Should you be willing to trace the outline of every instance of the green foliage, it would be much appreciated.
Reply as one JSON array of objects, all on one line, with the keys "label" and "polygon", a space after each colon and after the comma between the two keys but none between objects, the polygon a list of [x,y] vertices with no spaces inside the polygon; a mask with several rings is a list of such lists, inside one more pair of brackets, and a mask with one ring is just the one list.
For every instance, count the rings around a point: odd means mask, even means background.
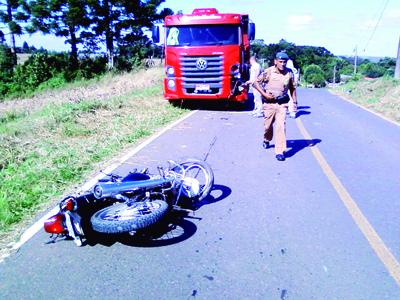
[{"label": "green foliage", "polygon": [[[154,86],[146,88],[127,92],[127,94],[116,98],[91,100],[83,99],[79,102],[49,105],[40,110],[26,115],[15,112],[10,112],[0,120],[0,180],[1,184],[0,195],[0,233],[30,214],[39,206],[45,204],[59,196],[69,186],[78,184],[100,161],[105,161],[139,139],[153,133],[160,127],[179,117],[184,111],[160,101],[161,93],[158,80]],[[87,121],[95,112],[100,112],[95,123]],[[102,134],[97,133],[98,128]]]},{"label": "green foliage", "polygon": [[84,43],[84,38],[87,33],[86,29],[90,26],[90,20],[88,16],[88,12],[87,1],[81,0],[50,0],[46,1],[30,1],[30,8],[32,15],[28,31],[31,33],[38,31],[42,31],[45,35],[51,33],[59,37],[64,37],[66,42],[71,45],[70,66],[73,71],[77,68],[78,60],[78,45]]},{"label": "green foliage", "polygon": [[0,82],[4,82],[2,83],[8,82],[11,80],[13,72],[13,66],[14,68],[13,62],[13,58],[11,53],[11,49],[5,45],[1,44],[0,45]]},{"label": "green foliage", "polygon": [[[8,32],[12,37],[11,41],[15,41],[15,35],[22,35],[23,31],[21,24],[22,23],[26,22],[29,16],[24,8],[26,8],[26,4],[24,0],[4,0],[0,2],[0,24],[3,23],[6,27]],[[16,52],[17,54],[15,42],[13,42],[11,46],[13,49],[13,53],[12,60],[14,67],[17,63],[17,61]],[[0,30],[0,42],[4,41],[4,32]],[[2,25],[0,28],[4,28]]]},{"label": "green foliage", "polygon": [[59,88],[65,85],[67,82],[63,74],[61,73],[59,73],[52,77],[46,81],[43,82],[39,84],[36,90],[39,91],[55,89]]},{"label": "green foliage", "polygon": [[92,57],[88,55],[83,57],[79,60],[79,68],[75,78],[78,79],[90,79],[101,75],[105,73],[106,71],[106,67],[107,59],[104,55],[100,56]]},{"label": "green foliage", "polygon": [[[94,34],[87,34],[91,39],[91,45],[93,45],[93,41],[105,42],[108,61],[108,69],[114,68],[112,56],[113,57],[115,51],[114,47],[115,43],[119,48],[133,45],[145,38],[142,29],[143,27],[152,28],[153,22],[164,18],[164,16],[171,13],[171,9],[165,9],[158,13],[157,8],[164,0],[131,1],[127,0],[122,1],[112,0],[102,2],[93,0],[89,0],[88,3]],[[132,57],[119,58],[119,68],[128,69],[132,67],[130,60]],[[136,63],[137,59],[133,59],[133,63]]]},{"label": "green foliage", "polygon": [[372,78],[376,78],[381,77],[385,74],[386,70],[385,68],[377,64],[371,62],[367,62],[365,63],[364,63],[359,66],[359,71],[365,76]]},{"label": "green foliage", "polygon": [[350,80],[350,81],[355,82],[356,82],[362,79],[362,75],[359,73],[355,73],[357,74],[353,74]]},{"label": "green foliage", "polygon": [[346,75],[351,75],[349,76],[353,75],[354,71],[354,66],[349,64],[346,65],[342,68],[340,73]]},{"label": "green foliage", "polygon": [[[336,75],[335,82],[340,82],[340,74],[353,76],[352,75],[354,71],[353,62],[353,58],[336,57],[326,49],[322,47],[306,46],[296,46],[295,44],[282,40],[277,44],[273,44],[265,45],[262,40],[252,41],[252,54],[256,55],[258,59],[262,59],[267,62],[267,66],[273,65],[274,56],[277,51],[286,51],[289,56],[293,61],[295,67],[304,73],[305,68],[311,65],[318,65],[324,73],[314,77],[312,81],[318,82],[318,84],[322,86],[324,85],[323,81],[333,82],[333,69],[336,64]],[[376,78],[386,75],[389,76],[394,76],[395,60],[390,58],[386,58],[377,63],[373,63],[360,57],[358,60],[359,71],[365,76]]]},{"label": "green foliage", "polygon": [[28,88],[33,89],[39,86],[39,84],[46,81],[52,77],[52,73],[53,69],[51,65],[49,57],[46,51],[43,53],[37,53],[32,55],[28,60],[28,61],[21,66],[18,66],[16,70],[15,75],[16,82],[20,83],[20,85]]},{"label": "green foliage", "polygon": [[304,79],[307,83],[312,84],[317,87],[324,87],[325,85],[324,71],[317,65],[313,64],[306,67],[306,68],[304,72]]},{"label": "green foliage", "polygon": [[[13,72],[11,63],[9,66],[9,72],[4,75],[7,80],[0,81],[0,97],[18,97],[31,95],[36,91],[40,91],[53,88],[58,88],[71,81],[85,79],[90,79],[99,76],[105,72],[106,60],[104,56],[94,57],[85,56],[80,60],[78,69],[73,69],[69,68],[69,55],[66,53],[49,53],[46,51],[38,51],[33,54],[22,65],[18,65]],[[0,65],[2,56],[0,51]]]}]

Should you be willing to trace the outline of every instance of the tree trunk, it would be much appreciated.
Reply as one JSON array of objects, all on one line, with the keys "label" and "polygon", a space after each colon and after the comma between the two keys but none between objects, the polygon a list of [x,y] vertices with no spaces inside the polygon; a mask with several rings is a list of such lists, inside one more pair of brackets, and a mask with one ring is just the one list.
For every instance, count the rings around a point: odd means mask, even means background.
[{"label": "tree trunk", "polygon": [[394,78],[399,79],[400,79],[400,37],[399,39],[397,55],[395,70]]},{"label": "tree trunk", "polygon": [[111,28],[111,21],[112,23],[110,16],[110,4],[108,0],[104,2],[106,14],[105,22],[106,24],[106,30],[105,34],[106,38],[106,46],[107,52],[108,66],[107,66],[109,71],[113,69],[114,67],[114,60],[113,62],[114,55],[113,34]]},{"label": "tree trunk", "polygon": [[112,70],[114,67],[114,62],[113,60],[114,56],[113,49],[114,51],[113,42],[113,36],[111,31],[107,29],[106,34],[106,44],[107,52],[108,66],[108,70]]},{"label": "tree trunk", "polygon": [[[13,32],[10,27],[11,46],[11,51],[13,64],[14,68],[17,64],[17,54],[15,42],[15,37],[14,32]],[[10,4],[8,0],[7,3],[7,13],[9,20],[9,22],[12,22],[13,20],[11,2]]]},{"label": "tree trunk", "polygon": [[71,66],[73,70],[76,70],[78,66],[78,57],[77,40],[75,32],[75,29],[73,25],[69,25],[69,28],[71,40],[71,53],[70,60]]}]

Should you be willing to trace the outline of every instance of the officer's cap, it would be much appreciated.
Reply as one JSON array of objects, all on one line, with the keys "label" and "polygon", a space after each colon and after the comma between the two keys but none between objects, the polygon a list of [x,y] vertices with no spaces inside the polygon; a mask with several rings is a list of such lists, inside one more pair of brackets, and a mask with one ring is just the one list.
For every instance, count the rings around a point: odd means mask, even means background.
[{"label": "officer's cap", "polygon": [[275,56],[276,59],[288,60],[289,59],[288,55],[284,52],[277,52]]}]

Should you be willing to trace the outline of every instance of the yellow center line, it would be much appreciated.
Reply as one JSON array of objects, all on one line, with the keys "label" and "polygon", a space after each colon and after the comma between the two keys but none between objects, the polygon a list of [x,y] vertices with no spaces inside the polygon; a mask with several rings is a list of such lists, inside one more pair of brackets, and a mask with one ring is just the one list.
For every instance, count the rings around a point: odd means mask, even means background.
[{"label": "yellow center line", "polygon": [[[323,171],[334,188],[350,214],[353,219],[370,244],[372,248],[396,282],[400,286],[400,265],[399,263],[372,226],[363,214],[357,205],[333,171],[319,150],[317,146],[314,146],[310,148],[313,154]],[[298,117],[296,121],[298,128],[306,140],[313,140]]]}]

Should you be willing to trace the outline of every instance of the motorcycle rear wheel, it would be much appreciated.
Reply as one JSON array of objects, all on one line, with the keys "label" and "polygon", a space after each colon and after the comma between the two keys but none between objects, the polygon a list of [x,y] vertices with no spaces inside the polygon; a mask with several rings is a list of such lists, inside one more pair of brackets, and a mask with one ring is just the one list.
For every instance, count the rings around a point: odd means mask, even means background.
[{"label": "motorcycle rear wheel", "polygon": [[130,203],[118,203],[102,209],[94,214],[91,218],[91,222],[93,230],[103,233],[121,233],[134,231],[145,228],[154,224],[161,219],[168,209],[168,205],[165,201],[159,200],[155,200],[153,201],[149,201]]}]

